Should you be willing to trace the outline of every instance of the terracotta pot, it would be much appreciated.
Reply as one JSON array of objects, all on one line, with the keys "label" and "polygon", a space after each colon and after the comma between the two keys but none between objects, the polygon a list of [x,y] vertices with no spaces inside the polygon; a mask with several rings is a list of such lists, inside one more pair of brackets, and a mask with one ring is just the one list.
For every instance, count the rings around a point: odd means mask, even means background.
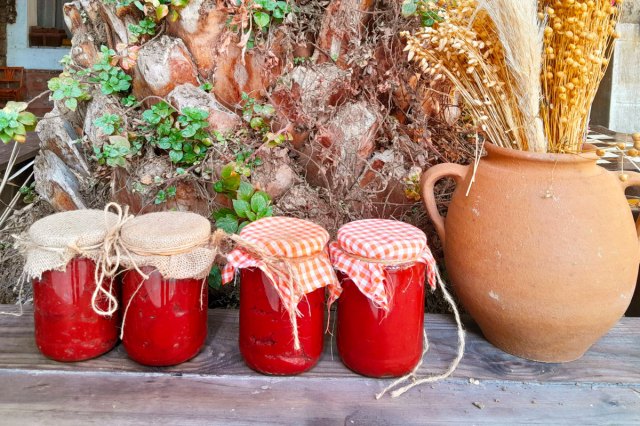
[{"label": "terracotta pot", "polygon": [[[616,175],[596,165],[596,154],[539,154],[501,148],[487,144],[488,155],[479,162],[473,183],[467,194],[474,167],[443,163],[427,170],[422,179],[422,189],[426,207],[443,243],[448,276],[464,307],[475,320],[488,340],[504,351],[528,359],[547,362],[567,362],[579,358],[618,321],[628,307],[635,287],[640,252],[637,233],[624,191],[627,186],[640,185],[640,174],[628,173],[629,179],[623,183]],[[433,185],[443,177],[453,177],[457,183],[446,219],[437,211]]]}]

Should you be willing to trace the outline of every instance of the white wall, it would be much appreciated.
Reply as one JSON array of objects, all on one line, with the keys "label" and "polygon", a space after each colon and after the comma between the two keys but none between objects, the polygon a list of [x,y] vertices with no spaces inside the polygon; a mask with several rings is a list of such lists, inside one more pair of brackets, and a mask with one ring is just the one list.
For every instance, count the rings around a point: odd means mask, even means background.
[{"label": "white wall", "polygon": [[62,66],[58,63],[69,51],[69,47],[58,48],[36,47],[30,48],[28,37],[29,26],[36,25],[37,20],[36,11],[36,0],[16,0],[17,18],[15,24],[9,24],[7,27],[7,66],[18,66],[30,69],[40,69],[61,70]]},{"label": "white wall", "polygon": [[640,23],[620,23],[617,30],[621,36],[616,43],[613,59],[612,86],[610,104],[610,113],[609,128],[618,132],[627,133],[640,132]]}]

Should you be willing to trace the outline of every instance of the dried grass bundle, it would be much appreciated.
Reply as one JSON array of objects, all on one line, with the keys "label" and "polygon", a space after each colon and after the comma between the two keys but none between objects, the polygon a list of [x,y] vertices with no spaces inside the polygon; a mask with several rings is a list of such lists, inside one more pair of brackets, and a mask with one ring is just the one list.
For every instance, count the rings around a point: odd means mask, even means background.
[{"label": "dried grass bundle", "polygon": [[485,11],[493,23],[498,34],[498,38],[503,50],[510,84],[518,106],[520,122],[518,123],[527,142],[530,151],[545,152],[547,148],[543,127],[543,122],[540,116],[540,101],[542,94],[540,76],[542,65],[543,37],[543,26],[538,23],[538,0],[485,0],[478,3],[478,10]]},{"label": "dried grass bundle", "polygon": [[618,8],[609,0],[430,0],[424,4],[438,12],[441,18],[430,27],[421,28],[412,34],[402,33],[406,40],[409,59],[417,61],[424,72],[433,76],[433,82],[445,77],[453,84],[467,104],[473,118],[490,141],[499,146],[538,152],[578,152],[584,140],[590,107],[611,55],[611,41],[615,36],[614,28],[618,17]]},{"label": "dried grass bundle", "polygon": [[541,0],[541,16],[547,16],[548,24],[544,30],[544,51],[542,80],[543,92],[542,115],[544,119],[545,131],[549,144],[549,151],[573,153],[581,151],[586,135],[590,110],[599,85],[604,75],[612,53],[613,40],[618,37],[614,29],[619,17],[619,5],[622,1],[600,0]]},{"label": "dried grass bundle", "polygon": [[490,141],[500,146],[524,150],[544,151],[545,145],[539,120],[539,76],[541,64],[542,33],[537,24],[537,3],[533,0],[518,1],[506,0],[480,1],[466,0],[452,2],[441,0],[433,5],[439,8],[442,20],[433,26],[420,29],[413,35],[405,33],[409,58],[418,61],[424,72],[434,75],[435,82],[441,78],[449,79],[467,103],[472,115]]}]

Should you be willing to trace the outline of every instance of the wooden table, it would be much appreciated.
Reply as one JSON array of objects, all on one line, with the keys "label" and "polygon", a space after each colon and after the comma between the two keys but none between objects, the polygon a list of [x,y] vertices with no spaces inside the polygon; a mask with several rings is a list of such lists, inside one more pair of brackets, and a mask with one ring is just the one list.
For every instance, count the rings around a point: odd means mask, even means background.
[{"label": "wooden table", "polygon": [[[474,326],[469,323],[467,350],[461,364],[452,377],[442,382],[413,389],[398,399],[386,397],[376,401],[374,397],[389,381],[365,378],[352,373],[341,364],[329,336],[321,362],[311,371],[296,377],[269,377],[252,372],[243,363],[237,347],[238,313],[234,310],[211,310],[209,316],[209,336],[204,350],[190,362],[170,368],[151,368],[138,365],[128,359],[122,345],[96,360],[63,365],[39,355],[34,343],[32,313],[28,308],[22,317],[0,316],[0,424],[145,424],[306,424],[386,425],[391,424],[457,423],[470,424],[559,423],[640,424],[640,319],[625,318],[580,360],[565,364],[546,364],[527,361],[501,352],[484,340]],[[453,319],[445,315],[426,315],[426,326],[432,347],[419,374],[442,372],[455,355],[456,335]],[[0,310],[18,312],[15,306],[0,306]]]}]

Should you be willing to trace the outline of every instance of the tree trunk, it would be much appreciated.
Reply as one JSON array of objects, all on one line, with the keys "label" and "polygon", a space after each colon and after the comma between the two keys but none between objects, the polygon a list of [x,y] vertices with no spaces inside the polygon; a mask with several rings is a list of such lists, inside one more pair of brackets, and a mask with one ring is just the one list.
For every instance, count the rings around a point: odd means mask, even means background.
[{"label": "tree trunk", "polygon": [[[252,149],[250,159],[261,158],[262,164],[254,167],[249,178],[253,184],[271,195],[277,213],[315,220],[333,232],[345,221],[371,217],[390,217],[424,225],[425,216],[417,205],[416,188],[421,170],[439,161],[467,161],[459,155],[465,143],[459,139],[454,122],[459,114],[446,86],[430,84],[406,62],[398,32],[416,23],[400,15],[400,2],[393,0],[298,0],[291,14],[280,24],[273,22],[252,47],[243,46],[241,35],[228,22],[232,17],[223,0],[191,0],[174,23],[167,20],[158,25],[157,35],[142,42],[135,65],[127,72],[132,78],[132,93],[148,107],[163,98],[179,109],[195,106],[209,111],[209,130],[232,135],[225,143],[214,143],[204,161],[180,174],[163,151],[144,147],[141,154],[130,159],[125,168],[100,165],[92,158],[94,147],[103,145],[107,137],[94,121],[106,111],[126,117],[129,113],[114,95],[105,96],[93,88],[92,98],[75,112],[68,111],[59,101],[38,130],[43,143],[36,174],[39,193],[58,210],[101,204],[90,198],[96,184],[111,185],[111,199],[130,205],[134,212],[164,209],[192,210],[208,216],[217,207],[229,205],[229,200],[212,190],[223,165],[236,158],[238,149]],[[74,35],[71,56],[78,67],[89,67],[98,61],[101,44],[117,50],[118,44],[135,45],[129,25],[137,22],[142,15],[132,6],[123,11],[97,0],[74,0],[65,6],[67,23]],[[274,149],[250,131],[249,123],[242,118],[243,92],[260,102],[274,105],[276,112],[270,132],[289,132],[293,139]],[[158,191],[175,185],[176,195],[163,203],[156,203]],[[209,94],[198,86],[210,82],[214,88]]]}]

